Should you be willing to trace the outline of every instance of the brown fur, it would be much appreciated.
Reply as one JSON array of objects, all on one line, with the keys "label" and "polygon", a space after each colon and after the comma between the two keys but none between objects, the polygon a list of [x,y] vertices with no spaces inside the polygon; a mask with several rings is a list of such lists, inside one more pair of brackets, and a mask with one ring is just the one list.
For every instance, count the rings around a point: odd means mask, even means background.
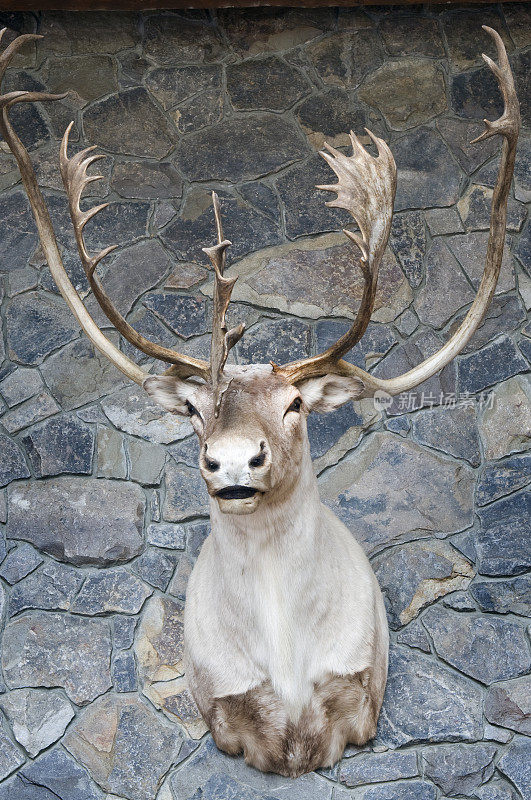
[{"label": "brown fur", "polygon": [[294,723],[289,720],[282,702],[273,689],[269,681],[241,695],[233,695],[213,700],[209,708],[204,715],[218,747],[231,755],[244,754],[247,763],[265,772],[274,772],[289,777],[295,777],[321,767],[330,767],[340,758],[347,743],[362,745],[375,735],[380,702],[371,690],[370,671],[366,670],[362,673],[350,676],[332,676],[316,684],[311,702],[304,709],[298,721]]}]

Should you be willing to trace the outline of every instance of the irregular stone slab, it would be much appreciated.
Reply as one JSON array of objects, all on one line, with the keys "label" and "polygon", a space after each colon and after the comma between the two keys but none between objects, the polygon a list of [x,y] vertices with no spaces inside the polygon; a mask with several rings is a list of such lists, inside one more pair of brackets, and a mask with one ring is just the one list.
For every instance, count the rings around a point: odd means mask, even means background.
[{"label": "irregular stone slab", "polygon": [[0,781],[8,776],[26,761],[21,751],[13,743],[3,730],[0,730]]},{"label": "irregular stone slab", "polygon": [[209,497],[203,480],[198,469],[194,469],[181,464],[177,464],[170,460],[167,466],[165,475],[166,493],[163,509],[163,516],[165,521],[174,522],[179,522],[189,517],[205,515],[209,513]]},{"label": "irregular stone slab", "polygon": [[158,716],[134,696],[127,697],[111,694],[96,701],[71,727],[64,741],[66,747],[88,770],[92,778],[105,790],[119,794],[129,800],[152,800],[166,772],[176,756],[180,745],[180,738],[177,730],[164,724]]},{"label": "irregular stone slab", "polygon": [[516,347],[513,341],[507,336],[500,336],[499,338],[479,351],[461,358],[458,364],[458,378],[460,387],[463,392],[476,393],[494,384],[507,379],[517,374],[528,370],[528,364]]},{"label": "irregular stone slab", "polygon": [[[327,471],[320,483],[320,493],[322,498],[352,531],[369,553],[376,552],[389,544],[420,537],[429,532],[448,532],[466,527],[472,522],[473,473],[469,468],[427,451],[400,437],[387,434],[376,434],[365,445],[346,457],[336,466]],[[428,494],[423,489],[428,482],[431,488]]]},{"label": "irregular stone slab", "polygon": [[446,88],[443,74],[431,60],[410,60],[404,61],[395,61],[387,63],[371,74],[359,91],[360,98],[369,105],[381,112],[390,128],[397,130],[408,129],[425,122],[442,113],[446,108]]},{"label": "irregular stone slab", "polygon": [[178,146],[176,157],[184,173],[191,181],[202,180],[223,180],[236,182],[257,178],[275,171],[308,155],[308,148],[290,122],[274,114],[260,113],[251,117],[224,121],[206,130],[193,133],[181,140]]},{"label": "irregular stone slab", "polygon": [[436,123],[437,128],[460,165],[468,174],[472,174],[478,167],[494,154],[498,152],[496,141],[488,140],[473,144],[472,140],[478,137],[484,130],[484,126],[479,117],[473,120],[441,117]]},{"label": "irregular stone slab", "polygon": [[495,581],[482,581],[474,582],[470,587],[470,592],[483,611],[505,614],[512,613],[524,616],[531,616],[531,577],[523,576],[507,580]]},{"label": "irregular stone slab", "polygon": [[412,648],[418,649],[426,653],[431,652],[430,642],[426,632],[419,621],[415,620],[397,635],[397,641],[401,644],[406,644]]},{"label": "irregular stone slab", "polygon": [[333,412],[325,414],[312,414],[308,417],[307,426],[314,471],[318,474],[326,467],[338,462],[343,455],[357,445],[361,438],[364,431],[379,419],[379,415],[372,401],[366,402],[361,401],[347,404]]},{"label": "irregular stone slab", "polygon": [[413,651],[400,647],[391,647],[389,674],[384,702],[378,725],[377,743],[395,748],[402,745],[422,742],[457,741],[477,740],[482,738],[483,725],[481,712],[482,692],[474,683],[437,663]]},{"label": "irregular stone slab", "polygon": [[144,43],[144,53],[160,64],[170,63],[181,64],[210,62],[222,56],[222,41],[218,30],[209,24],[205,24],[204,20],[183,14],[178,16],[154,15],[147,18],[145,22]]},{"label": "irregular stone slab", "polygon": [[[306,317],[337,316],[353,318],[363,293],[363,280],[361,272],[356,266],[351,244],[346,243],[344,235],[330,234],[321,237],[301,240],[260,251],[240,261],[238,265],[239,279],[233,290],[233,299]],[[411,290],[392,252],[387,250],[381,266],[381,279],[376,295],[372,320],[379,322],[389,322],[409,304],[412,298]],[[202,290],[211,294],[211,283]]]},{"label": "irregular stone slab", "polygon": [[115,691],[120,692],[134,692],[137,688],[136,666],[135,663],[134,654],[130,651],[118,651],[113,658],[112,667],[112,678]]},{"label": "irregular stone slab", "polygon": [[347,131],[352,130],[356,132],[362,131],[367,124],[366,112],[357,101],[353,98],[351,93],[341,88],[330,88],[318,94],[313,94],[297,107],[297,115],[300,123],[307,136],[309,144],[316,150],[321,149],[326,142],[336,147],[341,146],[352,147]]},{"label": "irregular stone slab", "polygon": [[523,493],[500,500],[478,512],[481,524],[477,539],[477,563],[479,573],[485,575],[517,575],[527,571],[531,565],[531,554],[529,548],[529,520],[531,516],[531,492]]},{"label": "irregular stone slab", "polygon": [[529,765],[531,754],[531,744],[529,739],[515,739],[511,744],[508,750],[499,761],[497,766],[500,772],[507,777],[520,793],[522,798],[528,797],[531,791],[531,777],[529,771]]},{"label": "irregular stone slab", "polygon": [[166,459],[166,450],[160,445],[136,439],[131,439],[128,444],[130,469],[129,478],[144,485],[159,484]]},{"label": "irregular stone slab", "polygon": [[186,531],[182,525],[165,523],[151,523],[147,529],[147,539],[148,543],[159,547],[170,548],[180,550],[184,550],[186,543]]},{"label": "irregular stone slab", "polygon": [[63,564],[52,562],[44,566],[13,587],[9,605],[9,613],[11,617],[26,609],[63,610],[68,610],[83,581],[83,576],[74,569]]},{"label": "irregular stone slab", "polygon": [[165,411],[148,397],[146,393],[139,387],[129,387],[110,397],[105,398],[102,404],[103,410],[108,419],[120,430],[154,443],[166,444],[180,440],[191,434],[193,430],[189,422],[175,415]]},{"label": "irregular stone slab", "polygon": [[455,208],[429,209],[425,211],[426,222],[432,236],[442,235],[450,233],[454,233],[465,232],[460,218]]},{"label": "irregular stone slab", "polygon": [[398,211],[408,208],[424,208],[436,206],[449,206],[454,204],[459,197],[460,171],[456,164],[449,156],[448,150],[444,142],[432,129],[421,127],[393,142],[393,152],[398,169],[395,208]]},{"label": "irregular stone slab", "polygon": [[238,110],[261,110],[282,111],[288,109],[310,89],[310,85],[302,72],[275,56],[268,56],[260,59],[250,59],[234,64],[229,64],[227,68],[227,89],[232,106]]},{"label": "irregular stone slab", "polygon": [[[147,156],[153,158],[163,158],[174,144],[176,136],[167,119],[154,104],[144,88],[137,87],[120,92],[94,104],[84,113],[83,120],[87,139],[107,150],[135,156]],[[120,137],[116,137],[116,132],[119,127]]]},{"label": "irregular stone slab", "polygon": [[22,429],[38,422],[53,414],[61,410],[55,401],[48,392],[41,392],[41,393],[6,412],[1,419],[3,425],[8,432],[12,434],[17,432]]},{"label": "irregular stone slab", "polygon": [[94,434],[91,428],[76,417],[55,417],[27,433],[21,440],[27,451],[34,470],[34,474],[38,477],[47,477],[62,473],[91,474],[94,448]]},{"label": "irregular stone slab", "polygon": [[[182,180],[179,174],[172,164],[166,163],[158,163],[154,164],[129,161],[116,164],[114,168],[111,184],[112,188],[122,197],[130,199],[151,199],[180,198],[182,194]],[[137,274],[135,270],[135,285],[137,281]],[[150,240],[153,245],[158,246],[156,242]]]},{"label": "irregular stone slab", "polygon": [[482,506],[527,485],[530,479],[531,469],[531,455],[524,455],[510,458],[499,464],[487,464],[484,469],[479,480],[476,495],[476,503]]},{"label": "irregular stone slab", "polygon": [[136,484],[88,478],[61,477],[56,479],[37,483],[27,482],[11,487],[9,495],[10,511],[7,533],[8,537],[28,541],[40,550],[75,565],[92,564],[103,566],[130,559],[143,550],[142,526],[145,507],[145,498],[141,489]]},{"label": "irregular stone slab", "polygon": [[142,300],[143,304],[152,311],[179,336],[186,338],[209,331],[210,319],[206,301],[200,296],[178,295],[173,292],[158,292],[149,295]]},{"label": "irregular stone slab", "polygon": [[473,566],[445,541],[437,540],[424,540],[404,545],[386,552],[374,561],[373,566],[384,595],[390,626],[396,629],[408,623],[417,616],[421,609],[438,598],[454,591],[467,588],[474,574]]},{"label": "irregular stone slab", "polygon": [[85,705],[106,691],[110,686],[110,667],[111,641],[108,621],[69,616],[51,612],[37,611],[15,619],[7,624],[4,635],[2,661],[6,683],[10,689],[29,687],[63,687],[71,700],[79,705]]},{"label": "irregular stone slab", "polygon": [[412,288],[418,287],[422,279],[423,271],[423,261],[427,244],[424,220],[420,212],[411,212],[395,215],[393,218],[390,239],[391,247],[407,277]]},{"label": "irregular stone slab", "polygon": [[9,552],[7,556],[0,567],[0,576],[10,584],[15,584],[34,570],[43,562],[43,558],[28,544],[21,544]]},{"label": "irregular stone slab", "polygon": [[[65,411],[76,408],[106,395],[125,384],[125,378],[107,358],[94,349],[84,337],[68,346],[59,352],[52,354],[41,368],[44,379],[51,392]],[[108,337],[114,344],[118,344],[118,336],[111,332]]]},{"label": "irregular stone slab", "polygon": [[98,425],[97,430],[97,471],[98,477],[126,478],[127,474],[127,467],[124,442],[124,436],[113,428]]},{"label": "irregular stone slab", "polygon": [[496,681],[518,676],[526,672],[531,665],[531,658],[524,631],[520,625],[511,621],[484,617],[475,617],[464,613],[454,614],[438,605],[426,611],[423,622],[431,636],[437,654],[450,664],[466,674],[487,685]]},{"label": "irregular stone slab", "polygon": [[32,397],[43,389],[42,379],[37,369],[18,367],[0,382],[0,394],[10,408]]},{"label": "irregular stone slab", "polygon": [[383,16],[378,26],[388,52],[393,56],[416,55],[422,55],[434,57],[444,56],[444,50],[436,20],[406,15],[408,16],[392,16]]},{"label": "irregular stone slab", "polygon": [[422,752],[422,760],[424,767],[424,774],[441,788],[445,795],[449,797],[475,794],[475,789],[482,784],[487,782],[493,774],[495,766],[493,762],[497,751],[493,745],[468,745],[456,744],[454,745],[442,745],[426,748]]},{"label": "irregular stone slab", "polygon": [[466,591],[457,591],[444,598],[443,603],[444,607],[453,609],[457,611],[475,611],[476,607],[474,603],[470,598]]},{"label": "irregular stone slab", "polygon": [[27,766],[15,776],[0,787],[0,800],[66,800],[101,800],[101,793],[92,783],[85,770],[66,754],[62,748],[58,747],[44,754],[34,762]]},{"label": "irregular stone slab", "polygon": [[0,433],[0,487],[7,486],[11,481],[29,477],[30,473],[21,450],[15,442],[7,436]]},{"label": "irregular stone slab", "polygon": [[156,548],[147,548],[138,559],[134,562],[133,569],[141,578],[151,585],[163,591],[165,591],[173,574],[175,567],[179,560],[179,556],[175,553],[169,553],[161,551]]},{"label": "irregular stone slab", "polygon": [[367,788],[360,797],[364,800],[435,800],[436,794],[436,790],[433,785],[425,781],[421,780],[417,781],[398,782],[390,784]]},{"label": "irregular stone slab", "polygon": [[321,78],[326,85],[340,86],[351,89],[360,84],[365,76],[370,72],[381,65],[384,59],[382,45],[376,32],[371,30],[364,30],[359,32],[347,33],[326,37],[308,47],[307,52],[310,59]]},{"label": "irregular stone slab", "polygon": [[271,361],[278,363],[287,363],[292,360],[309,356],[311,344],[311,330],[308,325],[297,319],[279,319],[260,322],[249,330],[237,346],[238,361],[243,364],[267,363]]},{"label": "irregular stone slab", "polygon": [[484,713],[489,722],[518,732],[530,736],[531,734],[531,679],[528,675],[511,681],[500,683],[490,687],[486,697]]},{"label": "irregular stone slab", "polygon": [[135,651],[141,676],[147,682],[168,681],[178,677],[182,677],[184,671],[183,652],[183,606],[170,598],[154,596],[146,605],[137,634],[135,644]]},{"label": "irregular stone slab", "polygon": [[274,10],[270,9],[250,9],[243,15],[236,9],[220,9],[219,21],[234,51],[244,58],[261,53],[294,48],[319,36],[332,26],[333,23],[328,11],[323,13],[323,9],[313,13],[307,9],[283,8]]},{"label": "irregular stone slab", "polygon": [[24,192],[18,191],[12,194],[0,196],[0,260],[2,264],[2,270],[9,271],[23,268],[36,247],[38,239],[33,220],[28,199]]},{"label": "irregular stone slab", "polygon": [[531,392],[528,379],[519,377],[515,377],[494,388],[492,407],[485,409],[480,420],[480,433],[483,444],[486,459],[498,459],[508,454],[528,449],[531,445]]},{"label": "irregular stone slab", "polygon": [[146,599],[152,594],[152,590],[141,581],[123,568],[106,570],[88,577],[71,608],[72,612],[87,615],[95,615],[107,613],[121,613],[134,614],[138,613]]},{"label": "irregular stone slab", "polygon": [[422,411],[413,418],[413,433],[416,439],[422,444],[428,445],[458,458],[465,459],[473,466],[478,466],[481,460],[479,435],[474,406],[458,405],[454,407],[441,407]]},{"label": "irregular stone slab", "polygon": [[69,722],[74,716],[74,711],[70,703],[56,690],[32,689],[16,689],[0,697],[0,706],[10,722],[15,738],[33,758],[40,752],[59,739],[63,734]]},{"label": "irregular stone slab", "polygon": [[[217,65],[190,65],[185,67],[171,66],[158,68],[150,71],[145,80],[147,88],[156,98],[165,110],[171,108],[196,95],[214,89],[219,89],[221,85],[221,68]],[[145,74],[146,70],[142,68],[141,77]]]},{"label": "irregular stone slab", "polygon": [[[447,244],[477,291],[481,278],[483,272],[488,239],[488,233],[481,231],[462,233],[447,238]],[[502,293],[514,288],[515,282],[514,270],[508,245],[506,242],[503,256],[499,279],[495,290],[496,294]]]},{"label": "irregular stone slab", "polygon": [[[461,352],[465,354],[476,351],[494,339],[503,331],[507,332],[519,328],[526,318],[525,310],[517,298],[511,295],[495,296],[491,303],[483,321],[469,342]],[[465,316],[464,312],[457,316],[450,326],[449,333],[453,334],[464,320]]]},{"label": "irregular stone slab", "polygon": [[143,693],[153,704],[156,708],[161,709],[170,720],[179,722],[185,729],[188,735],[193,739],[198,740],[208,731],[208,727],[202,718],[199,710],[189,690],[185,676],[168,681],[149,683],[144,684]]},{"label": "irregular stone slab", "polygon": [[465,277],[457,261],[447,246],[444,240],[436,239],[425,260],[426,282],[418,293],[415,302],[415,310],[421,322],[440,329],[455,313],[459,309],[473,301],[475,293]]},{"label": "irregular stone slab", "polygon": [[[478,185],[472,184],[459,200],[457,207],[464,226],[468,230],[490,230],[490,214],[492,203],[493,189],[486,185]],[[527,215],[525,207],[509,197],[507,212],[507,230],[514,232],[520,231]],[[475,178],[478,184],[484,184],[488,182],[478,174]]]},{"label": "irregular stone slab", "polygon": [[114,623],[114,639],[115,647],[122,649],[128,649],[133,643],[137,619],[135,617],[123,616],[115,616],[113,621]]},{"label": "irregular stone slab", "polygon": [[350,787],[360,786],[365,784],[392,781],[402,778],[414,777],[418,775],[417,758],[414,752],[391,752],[387,753],[362,753],[352,758],[343,759],[340,765],[339,776],[339,781]]},{"label": "irregular stone slab", "polygon": [[54,93],[71,92],[70,101],[82,106],[105,95],[115,92],[118,88],[115,63],[110,56],[100,54],[96,55],[87,55],[48,59],[44,72],[48,90]]},{"label": "irregular stone slab", "polygon": [[79,327],[77,321],[69,314],[65,313],[64,303],[49,296],[35,292],[27,292],[10,300],[6,316],[8,351],[10,358],[23,364],[39,364],[45,356],[78,336]]},{"label": "irregular stone slab", "polygon": [[[345,356],[345,360],[362,368],[367,369],[388,352],[397,341],[389,326],[369,323],[362,340],[351,350]],[[334,320],[324,320],[317,322],[315,330],[317,352],[322,352],[335,343],[344,334],[349,330],[351,323]]]},{"label": "irregular stone slab", "polygon": [[231,800],[231,798],[238,798],[238,800],[275,800],[275,798],[261,794],[245,786],[226,775],[213,775],[207,782],[201,792],[201,796],[202,800]]}]

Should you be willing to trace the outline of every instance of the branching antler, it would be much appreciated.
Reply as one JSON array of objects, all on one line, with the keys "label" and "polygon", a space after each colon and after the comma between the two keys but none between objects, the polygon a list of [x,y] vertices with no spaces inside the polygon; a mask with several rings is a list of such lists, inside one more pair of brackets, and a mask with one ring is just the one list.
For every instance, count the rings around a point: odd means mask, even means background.
[{"label": "branching antler", "polygon": [[214,268],[213,319],[211,347],[210,372],[210,380],[214,389],[215,407],[215,415],[218,416],[222,396],[223,372],[230,350],[242,338],[246,325],[240,324],[227,332],[225,316],[237,277],[230,279],[224,278],[224,272],[226,260],[226,250],[232,243],[223,236],[221,215],[218,195],[212,191],[212,196],[218,243],[212,247],[203,248]]},{"label": "branching antler", "polygon": [[[371,396],[377,391],[385,392],[392,396],[412,389],[432,376],[450,362],[466,345],[482,321],[494,294],[501,266],[506,232],[507,204],[514,167],[516,147],[520,125],[520,112],[509,62],[502,39],[496,31],[489,27],[482,27],[493,39],[498,53],[498,64],[484,54],[485,61],[497,79],[504,102],[504,112],[498,120],[492,121],[485,120],[486,131],[474,141],[480,141],[498,134],[504,138],[497,180],[492,200],[489,237],[484,272],[476,297],[460,327],[442,348],[416,367],[404,374],[391,379],[380,379],[351,364],[327,356],[333,350],[336,357],[342,340],[320,356],[289,364],[278,369],[294,384],[306,377],[317,376],[330,372],[355,377],[360,381],[360,397]],[[362,242],[357,242],[361,249],[367,246],[363,231],[370,230],[360,216],[359,221],[362,232]],[[372,204],[378,201],[372,198],[372,187],[369,183],[365,188],[368,201]],[[345,199],[338,194],[338,202],[344,207]],[[376,218],[368,212],[366,216],[369,223]],[[372,239],[369,233],[368,242]]]},{"label": "branching antler", "polygon": [[351,130],[350,136],[353,153],[348,157],[329,145],[324,145],[328,151],[320,153],[338,177],[338,184],[317,186],[318,188],[337,193],[337,199],[327,202],[327,206],[347,209],[359,226],[360,235],[344,229],[345,234],[356,244],[361,253],[360,266],[364,279],[364,289],[361,302],[352,327],[338,341],[319,356],[294,362],[283,367],[274,366],[275,370],[294,383],[305,378],[318,376],[334,370],[335,365],[362,337],[369,323],[374,306],[379,267],[388,241],[391,226],[396,185],[396,166],[391,152],[386,144],[366,129],[367,133],[377,148],[378,156],[374,157],[366,150]]},{"label": "branching antler", "polygon": [[80,209],[80,202],[84,189],[92,183],[102,179],[102,175],[87,175],[87,170],[91,165],[106,156],[94,152],[96,148],[92,146],[68,158],[69,135],[74,123],[70,123],[63,137],[60,153],[60,169],[69,204],[69,208],[79,255],[90,286],[99,304],[109,320],[129,342],[146,354],[162,361],[174,365],[173,373],[183,377],[194,375],[207,379],[209,370],[207,362],[189,357],[150,341],[133,329],[120,313],[106,293],[96,272],[97,265],[110,253],[116,249],[116,245],[110,246],[90,257],[85,244],[83,232],[86,223],[108,206],[107,202],[85,211]]}]

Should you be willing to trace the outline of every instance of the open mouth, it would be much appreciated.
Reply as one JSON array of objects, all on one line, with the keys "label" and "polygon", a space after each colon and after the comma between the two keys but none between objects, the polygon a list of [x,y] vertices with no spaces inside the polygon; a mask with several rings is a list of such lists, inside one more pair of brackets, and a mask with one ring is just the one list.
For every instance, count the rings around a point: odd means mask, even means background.
[{"label": "open mouth", "polygon": [[216,492],[216,497],[223,499],[240,499],[249,498],[253,496],[259,491],[255,488],[238,485],[226,487]]}]

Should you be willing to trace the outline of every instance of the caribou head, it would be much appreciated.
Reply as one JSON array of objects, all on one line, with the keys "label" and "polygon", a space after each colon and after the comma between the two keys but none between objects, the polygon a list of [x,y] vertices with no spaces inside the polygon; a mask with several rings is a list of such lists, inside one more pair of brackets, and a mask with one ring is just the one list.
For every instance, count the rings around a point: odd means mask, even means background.
[{"label": "caribou head", "polygon": [[[504,112],[476,141],[500,134],[504,140],[492,203],[490,231],[484,271],[478,292],[463,322],[440,350],[409,371],[391,379],[381,379],[343,360],[343,356],[362,338],[372,315],[380,263],[390,234],[397,171],[388,145],[367,130],[377,155],[372,155],[352,132],[349,156],[327,145],[323,155],[339,181],[321,188],[337,195],[328,205],[348,210],[357,224],[358,232],[344,231],[357,250],[364,283],[362,299],[350,329],[322,354],[281,365],[272,363],[244,367],[227,364],[228,354],[244,333],[243,324],[227,330],[226,314],[235,280],[224,275],[228,241],[224,236],[218,198],[213,194],[217,242],[204,250],[214,268],[213,317],[210,361],[193,358],[148,340],[132,328],[111,302],[95,269],[114,247],[90,255],[83,240],[84,227],[105,205],[82,211],[79,204],[85,187],[100,178],[86,172],[101,156],[92,147],[68,157],[69,126],[63,139],[59,161],[79,253],[91,290],[109,320],[126,340],[149,356],[168,365],[164,374],[150,375],[117,348],[95,324],[66,274],[54,234],[53,226],[28,155],[10,123],[8,112],[14,104],[59,99],[54,95],[19,91],[0,96],[0,131],[15,156],[34,213],[42,247],[59,290],[93,345],[167,410],[189,417],[200,443],[200,468],[211,498],[212,533],[205,542],[189,582],[185,618],[188,681],[194,697],[219,747],[233,754],[243,750],[248,761],[262,769],[293,775],[337,761],[347,741],[360,745],[373,735],[385,685],[387,665],[387,628],[381,595],[368,561],[350,533],[319,501],[316,480],[312,473],[305,417],[312,411],[327,412],[350,400],[409,391],[447,365],[465,346],[481,322],[494,293],[502,261],[508,200],[519,128],[519,108],[506,51],[498,33],[485,27],[497,47],[498,63],[483,56],[497,80],[504,99]],[[0,57],[0,78],[20,45],[39,37],[25,34],[11,43]]]}]

